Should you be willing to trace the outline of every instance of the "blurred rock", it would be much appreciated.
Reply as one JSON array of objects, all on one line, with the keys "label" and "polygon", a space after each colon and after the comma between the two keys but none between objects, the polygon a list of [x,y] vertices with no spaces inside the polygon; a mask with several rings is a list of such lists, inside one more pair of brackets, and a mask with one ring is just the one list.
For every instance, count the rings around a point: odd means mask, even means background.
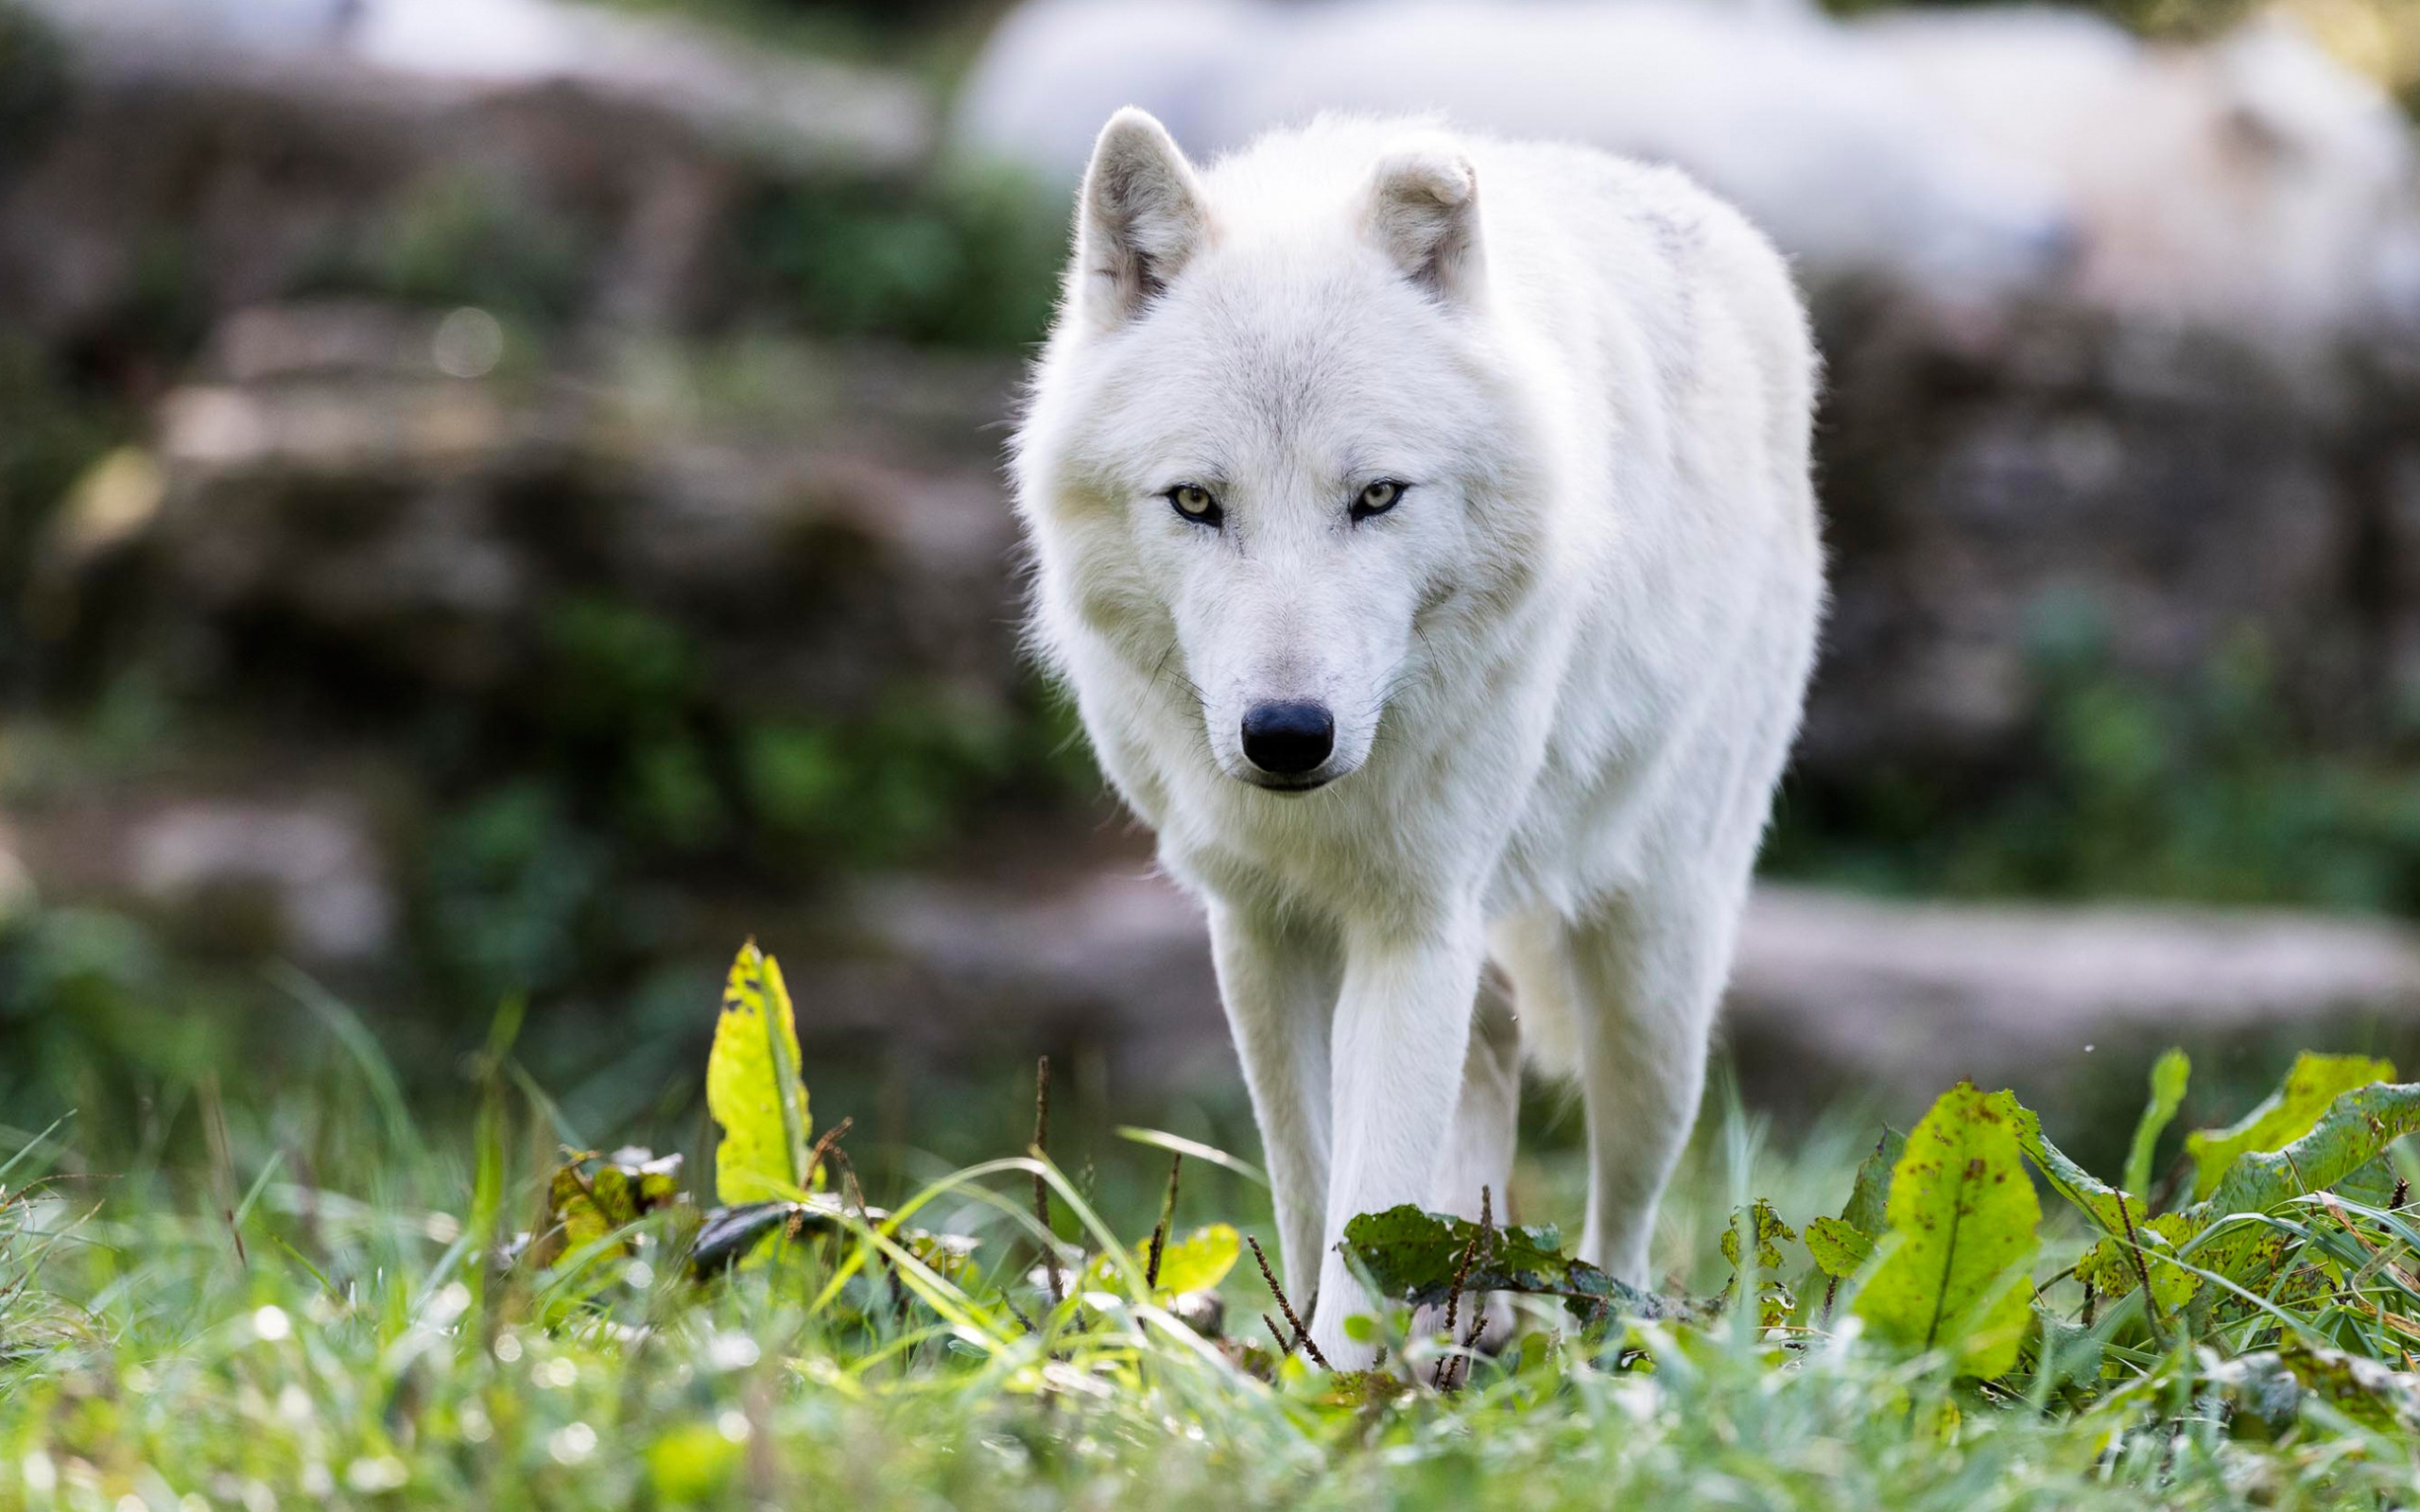
[{"label": "blurred rock", "polygon": [[2420,458],[2420,387],[2393,341],[2312,370],[2256,345],[2131,324],[2066,305],[2015,305],[1980,320],[1945,318],[1937,306],[1880,291],[1841,290],[1818,307],[1829,374],[1819,447],[1835,601],[1799,763],[1818,780],[1850,782],[1880,768],[1930,769],[1951,786],[1999,782],[2024,755],[2014,740],[2042,717],[2042,663],[2082,646],[2106,669],[2186,696],[2202,689],[2224,655],[2248,649],[2267,670],[2267,691],[2322,747],[2347,748],[2382,740],[2397,728],[2420,553],[2403,498]]},{"label": "blurred rock", "polygon": [[[1806,888],[1760,886],[1746,918],[1724,1022],[1745,1076],[1765,1099],[1818,1108],[1855,1093],[1926,1099],[1962,1075],[1987,1086],[2050,1087],[2096,1050],[2186,1041],[2264,1025],[2311,1029],[2360,1012],[2409,1019],[2420,1009],[2420,934],[2398,925],[2290,913],[2135,907],[2062,908],[1897,902]],[[963,1048],[1019,1034],[1033,1043],[1038,1022],[1105,1044],[1123,1085],[1165,1087],[1227,1072],[1229,1053],[1201,912],[1169,884],[1136,870],[1079,875],[1042,888],[995,891],[922,884],[871,890],[859,902],[866,956],[828,977],[815,974],[818,1029],[875,1028],[921,1046]]]},{"label": "blurred rock", "polygon": [[0,824],[0,929],[4,929],[31,914],[40,903],[40,894],[31,875],[19,855],[14,836],[6,824]]},{"label": "blurred rock", "polygon": [[2420,935],[2402,925],[2290,913],[2129,906],[2070,908],[1897,902],[1768,885],[1758,890],[1744,928],[1727,1011],[1734,1038],[1770,1061],[1801,1065],[1810,1106],[1869,1082],[1916,1093],[1936,1090],[1963,1075],[1988,1087],[2044,1077],[2101,1045],[2191,1039],[2260,1025],[2313,1024],[2360,1010],[2408,1018],[2420,1009]]},{"label": "blurred rock", "polygon": [[1116,107],[1136,103],[1161,115],[1184,147],[1205,162],[1270,129],[1327,110],[1445,116],[1461,126],[1521,138],[1581,142],[1683,167],[1740,205],[1817,278],[1874,271],[1958,297],[1994,297],[2054,274],[2071,239],[2066,206],[2032,175],[2010,169],[1923,101],[1896,70],[1811,7],[1703,5],[1688,0],[1631,0],[1619,5],[1513,0],[1478,6],[1447,0],[1294,6],[1274,0],[1189,0],[1144,6],[1118,0],[1028,0],[1006,16],[973,70],[955,118],[961,146],[1018,163],[1071,190],[1100,126]]},{"label": "blurred rock", "polygon": [[2145,43],[2089,12],[2035,6],[1981,6],[1871,15],[1850,29],[1915,83],[1929,112],[2053,190],[2073,209],[2076,256],[2055,285],[2075,301],[2135,319],[2233,332],[2298,352],[2383,319],[2420,327],[2420,159],[2410,124],[2381,88],[2333,60],[2300,25],[2283,13],[2265,14],[2205,45]]},{"label": "blurred rock", "polygon": [[[107,461],[50,525],[36,618],[55,635],[75,636],[78,572],[140,539],[154,627],[183,625],[191,645],[233,637],[336,673],[350,663],[389,681],[392,696],[513,696],[545,675],[550,617],[565,601],[600,595],[675,623],[700,646],[708,691],[731,703],[839,715],[867,707],[903,679],[937,679],[1004,698],[1019,674],[1005,623],[1013,613],[1012,525],[991,476],[929,447],[905,392],[917,382],[882,354],[792,347],[785,371],[806,378],[752,422],[666,399],[662,371],[647,382],[454,378],[442,371],[450,317],[348,302],[250,308],[230,319],[210,345],[221,377],[176,387],[161,400],[155,446]],[[1010,369],[994,364],[971,387],[944,363],[934,369],[960,454],[985,455],[984,421],[1005,404]],[[240,655],[203,676],[245,678]],[[867,409],[893,405],[905,425]]]},{"label": "blurred rock", "polygon": [[[395,911],[372,841],[359,820],[333,808],[202,801],[173,806],[147,818],[130,835],[130,873],[136,891],[153,906],[184,915],[185,934],[209,936],[208,943],[222,949],[233,943],[252,953],[292,953],[321,962],[359,962],[376,955],[390,944]],[[243,938],[248,901],[268,916],[258,922],[267,938]]]},{"label": "blurred rock", "polygon": [[343,85],[365,74],[459,94],[570,85],[608,99],[662,110],[748,146],[804,164],[838,160],[900,167],[921,157],[929,146],[930,111],[921,92],[907,81],[828,61],[747,47],[669,15],[639,15],[562,0],[24,0],[54,20],[108,68],[207,77],[272,71],[290,87]]},{"label": "blurred rock", "polygon": [[1203,1084],[1232,1074],[1233,1061],[1200,909],[1165,881],[1137,867],[1030,880],[1013,890],[927,881],[900,881],[866,887],[855,907],[864,954],[818,994],[820,1027],[876,1027],[928,1054],[965,1055],[971,1048],[1057,1040],[1100,1045],[1117,1085],[1165,1087]]},{"label": "blurred rock", "polygon": [[2379,85],[2338,63],[2292,21],[2266,16],[2208,45],[2149,44],[2090,13],[2031,6],[1926,7],[1841,24],[1812,6],[1435,0],[1298,6],[1269,0],[1026,0],[1004,18],[971,74],[954,126],[964,147],[1011,159],[1072,188],[1102,120],[1130,102],[1159,112],[1182,145],[1205,159],[1322,110],[1444,114],[1459,125],[1517,137],[1577,141],[1682,167],[1744,208],[1816,284],[1876,277],[1951,303],[2048,297],[2131,320],[2212,329],[2305,356],[2383,318],[2420,327],[2420,158],[2410,127]]},{"label": "blurred rock", "polygon": [[11,125],[0,184],[0,309],[45,346],[149,349],[177,342],[181,326],[337,281],[430,291],[481,288],[552,318],[585,318],[631,327],[684,327],[717,306],[735,215],[755,189],[816,173],[896,174],[920,162],[928,146],[930,107],[919,86],[862,69],[733,46],[673,18],[539,0],[40,0],[70,45],[73,80],[43,112],[41,131]]}]

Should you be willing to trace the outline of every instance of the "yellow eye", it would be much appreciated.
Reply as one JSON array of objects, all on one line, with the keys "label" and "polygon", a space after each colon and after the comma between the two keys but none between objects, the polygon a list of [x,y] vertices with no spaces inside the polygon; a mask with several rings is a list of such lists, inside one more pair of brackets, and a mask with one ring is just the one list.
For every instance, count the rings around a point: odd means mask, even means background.
[{"label": "yellow eye", "polygon": [[1205,489],[1198,485],[1184,484],[1168,490],[1167,497],[1177,511],[1189,520],[1205,523],[1215,522],[1219,518],[1219,510],[1216,498]]},{"label": "yellow eye", "polygon": [[1399,501],[1407,486],[1393,480],[1378,480],[1369,484],[1360,491],[1349,512],[1356,521],[1390,511]]}]

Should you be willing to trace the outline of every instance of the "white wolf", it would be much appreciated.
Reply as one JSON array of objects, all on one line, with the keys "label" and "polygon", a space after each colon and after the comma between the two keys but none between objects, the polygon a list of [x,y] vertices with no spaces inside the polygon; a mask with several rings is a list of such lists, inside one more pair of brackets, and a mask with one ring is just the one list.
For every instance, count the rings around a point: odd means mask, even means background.
[{"label": "white wolf", "polygon": [[[1316,1298],[1313,1337],[1338,1365],[1370,1357],[1342,1329],[1365,1299],[1333,1248],[1348,1217],[1407,1201],[1475,1212],[1483,1182],[1503,1194],[1512,1157],[1519,1051],[1583,1084],[1591,1178],[1583,1254],[1625,1279],[1645,1280],[1653,1211],[1701,1096],[1707,1039],[1771,796],[1798,721],[1824,593],[1808,448],[1815,366],[1801,305],[1779,256],[1743,218],[1676,174],[1586,150],[1451,135],[1428,123],[1327,117],[1197,172],[1154,118],[1128,109],[1102,130],[1080,191],[1074,261],[1012,455],[1016,501],[1038,558],[1037,634],[1118,790],[1157,833],[1164,867],[1206,902],[1222,993],[1266,1148],[1289,1286]],[[1518,1022],[1480,988],[1490,956],[1510,979]]]}]

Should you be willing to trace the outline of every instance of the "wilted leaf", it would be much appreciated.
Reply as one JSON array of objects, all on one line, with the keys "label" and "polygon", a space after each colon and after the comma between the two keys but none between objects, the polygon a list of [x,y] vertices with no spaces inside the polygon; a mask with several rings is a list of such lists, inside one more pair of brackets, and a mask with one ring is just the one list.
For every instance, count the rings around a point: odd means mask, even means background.
[{"label": "wilted leaf", "polygon": [[[715,1208],[705,1214],[690,1251],[691,1273],[700,1280],[736,1264],[763,1263],[757,1248],[779,1230],[795,1239],[813,1234],[845,1231],[848,1218],[881,1227],[890,1216],[889,1210],[844,1205],[838,1195],[819,1191],[803,1202],[769,1201]],[[893,1241],[936,1273],[955,1280],[980,1244],[972,1236],[932,1233],[913,1228],[888,1230]]]},{"label": "wilted leaf", "polygon": [[[1783,1259],[1777,1245],[1797,1240],[1798,1235],[1778,1214],[1768,1200],[1758,1198],[1747,1211],[1753,1229],[1756,1265],[1761,1269],[1773,1270],[1781,1267]],[[1740,1264],[1739,1241],[1741,1213],[1735,1211],[1731,1224],[1725,1230],[1720,1243],[1721,1254],[1737,1270]]]},{"label": "wilted leaf", "polygon": [[2157,1059],[2149,1075],[2151,1094],[2135,1131],[2122,1175],[2123,1191],[2147,1194],[2152,1178],[2152,1166],[2158,1139],[2172,1120],[2188,1088],[2190,1061],[2181,1049],[2170,1048]]},{"label": "wilted leaf", "polygon": [[708,1063],[707,1097],[710,1113],[724,1131],[717,1151],[716,1192],[726,1206],[799,1197],[808,1184],[808,1097],[800,1073],[800,1054],[791,1005],[777,963],[751,942],[742,947],[731,969]]},{"label": "wilted leaf", "polygon": [[2385,1432],[2407,1428],[2420,1417],[2420,1381],[2376,1361],[2309,1345],[2290,1332],[2277,1345],[2277,1358],[2307,1391],[2354,1420]]},{"label": "wilted leaf", "polygon": [[1910,1137],[1893,1174],[1885,1218],[1895,1242],[1859,1293],[1854,1309],[1877,1337],[1918,1349],[1955,1346],[1962,1372],[1991,1380],[2012,1369],[2031,1306],[2024,1268],[2035,1251],[2040,1211],[2023,1164],[2010,1103],[1962,1082],[1941,1097]]},{"label": "wilted leaf", "polygon": [[1809,1222],[1805,1237],[1806,1245],[1818,1266],[1825,1275],[1838,1279],[1851,1279],[1858,1273],[1874,1254],[1874,1240],[1842,1218],[1820,1216]]},{"label": "wilted leaf", "polygon": [[643,1148],[627,1147],[602,1159],[593,1152],[566,1150],[564,1160],[548,1179],[546,1222],[530,1253],[532,1263],[547,1266],[565,1254],[603,1239],[651,1212],[683,1200],[677,1187],[682,1158],[678,1153],[658,1159]]},{"label": "wilted leaf", "polygon": [[701,1279],[738,1263],[763,1240],[786,1223],[798,1205],[786,1202],[769,1201],[713,1209],[705,1214],[689,1256],[692,1273]]},{"label": "wilted leaf", "polygon": [[2237,1159],[2246,1154],[2276,1151],[2308,1132],[2342,1093],[2372,1084],[2391,1081],[2395,1070],[2390,1061],[2363,1057],[2321,1055],[2307,1052],[2298,1056],[2280,1088],[2234,1125],[2219,1129],[2194,1131],[2187,1136],[2186,1148],[2196,1163],[2194,1197],[2205,1200],[2218,1192]]},{"label": "wilted leaf", "polygon": [[2076,1280],[2106,1297],[2120,1297],[2139,1287],[2142,1276],[2149,1276],[2153,1298],[2159,1306],[2171,1311],[2187,1303],[2200,1287],[2202,1277],[2176,1264],[2164,1263],[2158,1256],[2170,1255],[2198,1230],[2194,1221],[2184,1214],[2170,1213],[2137,1219],[2136,1238],[2142,1248],[2142,1271],[2138,1274],[2133,1248],[2123,1234],[2103,1236],[2076,1263]]}]

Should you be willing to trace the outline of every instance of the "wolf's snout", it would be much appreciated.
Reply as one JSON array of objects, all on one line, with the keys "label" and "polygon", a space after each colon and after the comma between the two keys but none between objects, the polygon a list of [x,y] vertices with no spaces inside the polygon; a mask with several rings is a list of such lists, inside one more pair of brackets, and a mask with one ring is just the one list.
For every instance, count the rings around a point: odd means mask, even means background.
[{"label": "wolf's snout", "polygon": [[1325,705],[1305,699],[1256,703],[1247,710],[1241,727],[1243,751],[1249,761],[1262,771],[1278,776],[1298,777],[1312,771],[1326,761],[1334,748],[1335,722]]}]

